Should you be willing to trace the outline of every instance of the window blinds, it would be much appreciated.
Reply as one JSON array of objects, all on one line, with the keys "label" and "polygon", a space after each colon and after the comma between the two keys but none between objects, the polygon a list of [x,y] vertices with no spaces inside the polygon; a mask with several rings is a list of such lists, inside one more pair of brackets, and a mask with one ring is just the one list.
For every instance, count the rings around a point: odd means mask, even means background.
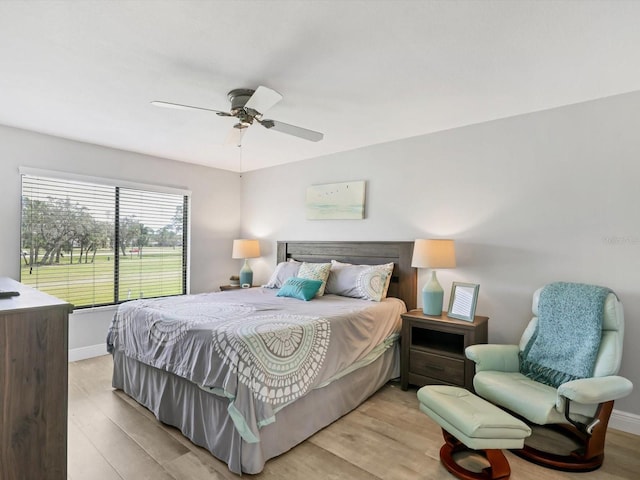
[{"label": "window blinds", "polygon": [[21,259],[21,282],[65,300],[77,307],[90,307],[114,304],[131,299],[157,297],[187,293],[187,245],[189,196],[180,194],[149,191],[141,189],[22,174]]}]

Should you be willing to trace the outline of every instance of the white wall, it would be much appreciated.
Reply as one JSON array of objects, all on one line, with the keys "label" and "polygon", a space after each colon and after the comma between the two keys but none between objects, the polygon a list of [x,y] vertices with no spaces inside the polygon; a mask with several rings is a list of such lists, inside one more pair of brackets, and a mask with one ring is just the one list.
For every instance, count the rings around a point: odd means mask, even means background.
[{"label": "white wall", "polygon": [[[640,415],[640,252],[640,142],[637,135],[640,122],[640,93],[633,93],[562,108],[461,128],[249,173],[243,177],[242,224],[243,234],[261,237],[264,257],[253,263],[256,281],[265,282],[275,263],[275,241],[279,240],[412,240],[416,238],[450,237],[456,239],[458,268],[438,273],[446,292],[445,305],[452,280],[481,284],[477,313],[490,317],[489,332],[490,342],[516,342],[531,314],[531,293],[537,288],[550,281],[571,281],[600,284],[614,289],[625,305],[626,325],[625,350],[621,373],[637,385],[634,394],[616,403],[616,409]],[[306,221],[304,205],[305,191],[308,185],[364,179],[367,183],[366,219],[355,221]],[[426,279],[425,272],[420,272],[419,289]]]},{"label": "white wall", "polygon": [[[19,280],[21,180],[18,171],[19,166],[24,166],[70,172],[77,174],[121,179],[149,184],[174,186],[191,190],[191,263],[190,280],[192,293],[215,290],[219,285],[228,283],[229,275],[240,268],[238,261],[231,259],[232,240],[239,234],[240,220],[239,201],[240,197],[239,176],[230,172],[168,160],[72,141],[8,127],[0,126],[0,187],[3,203],[0,213],[0,253],[0,276],[7,276]],[[95,346],[104,345],[108,326],[113,312],[113,308],[90,310],[80,310],[70,316],[69,345],[71,350],[91,349]]]},{"label": "white wall", "polygon": [[[625,351],[621,373],[638,385],[634,394],[616,403],[616,409],[640,415],[640,402],[640,314],[640,221],[636,211],[639,205],[640,145],[636,138],[640,117],[640,92],[566,107],[375,146],[302,162],[246,173],[241,180],[233,173],[96,146],[0,126],[0,186],[4,203],[0,211],[0,252],[0,275],[18,279],[20,192],[19,165],[181,187],[192,189],[191,292],[209,291],[228,281],[228,276],[239,268],[238,262],[230,259],[231,241],[240,231],[240,189],[242,193],[242,234],[260,237],[263,257],[252,261],[256,284],[266,280],[275,263],[276,240],[412,240],[416,238],[449,237],[457,239],[458,269],[438,272],[446,291],[454,280],[481,284],[477,313],[490,316],[490,342],[514,342],[530,317],[531,291],[547,282],[557,280],[597,283],[615,289],[625,305],[626,324]],[[358,221],[306,221],[304,209],[304,194],[308,185],[361,179],[367,180],[366,219]],[[71,315],[69,348],[76,349],[103,344],[112,312],[84,311]],[[425,272],[420,272],[419,285],[426,281]]]}]

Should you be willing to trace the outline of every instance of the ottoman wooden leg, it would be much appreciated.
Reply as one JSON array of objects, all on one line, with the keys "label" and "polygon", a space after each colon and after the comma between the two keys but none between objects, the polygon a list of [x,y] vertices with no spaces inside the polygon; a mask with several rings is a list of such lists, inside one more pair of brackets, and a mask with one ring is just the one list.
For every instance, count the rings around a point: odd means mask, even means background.
[{"label": "ottoman wooden leg", "polygon": [[[470,449],[447,431],[443,429],[442,431],[445,442],[440,451],[440,457],[445,468],[455,476],[463,480],[489,480],[508,479],[510,476],[510,467],[506,458],[501,450],[494,449],[478,450],[472,450]],[[455,462],[453,455],[466,450],[476,452],[486,457],[491,466],[484,469],[480,472],[474,472],[466,469]]]}]

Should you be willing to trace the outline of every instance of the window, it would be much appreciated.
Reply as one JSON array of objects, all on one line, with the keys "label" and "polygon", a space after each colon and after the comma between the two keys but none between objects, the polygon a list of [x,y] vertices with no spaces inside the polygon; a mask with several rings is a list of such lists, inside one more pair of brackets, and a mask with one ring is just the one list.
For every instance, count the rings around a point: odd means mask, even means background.
[{"label": "window", "polygon": [[21,259],[21,282],[65,300],[77,307],[90,307],[115,304],[131,299],[157,297],[187,293],[187,245],[189,196],[183,192],[171,193],[122,186],[46,177],[39,175],[22,174]]}]

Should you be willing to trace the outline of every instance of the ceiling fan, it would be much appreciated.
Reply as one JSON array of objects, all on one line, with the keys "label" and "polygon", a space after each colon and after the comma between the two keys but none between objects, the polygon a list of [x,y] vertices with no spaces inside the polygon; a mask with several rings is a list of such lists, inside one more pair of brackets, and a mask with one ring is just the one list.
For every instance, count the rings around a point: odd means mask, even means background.
[{"label": "ceiling fan", "polygon": [[267,87],[259,86],[256,90],[250,89],[233,89],[228,94],[228,98],[231,104],[231,108],[229,112],[206,108],[160,101],[152,101],[151,104],[161,107],[189,110],[201,110],[213,112],[220,116],[227,117],[234,117],[239,121],[233,127],[224,143],[240,146],[242,138],[248,127],[252,125],[254,121],[266,128],[298,137],[307,140],[316,142],[322,140],[323,134],[318,132],[270,119],[263,119],[263,114],[283,98],[281,94]]}]

